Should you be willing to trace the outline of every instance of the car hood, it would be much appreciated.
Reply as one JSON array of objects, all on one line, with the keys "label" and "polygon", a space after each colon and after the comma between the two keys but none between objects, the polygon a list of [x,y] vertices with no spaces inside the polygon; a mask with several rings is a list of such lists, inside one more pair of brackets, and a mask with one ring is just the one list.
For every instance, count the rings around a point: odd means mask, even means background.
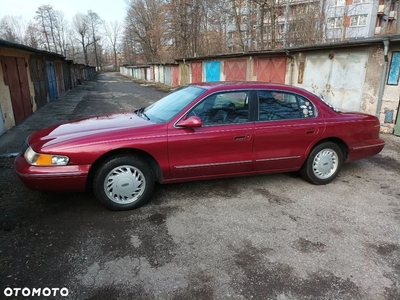
[{"label": "car hood", "polygon": [[30,135],[28,142],[31,147],[36,151],[41,150],[45,150],[55,145],[60,146],[64,145],[65,146],[72,144],[71,143],[84,145],[90,143],[103,141],[109,139],[116,139],[121,138],[129,133],[130,137],[133,134],[143,134],[144,130],[140,130],[140,128],[156,126],[159,125],[145,120],[134,113],[122,113],[120,114],[109,114],[77,120],[62,124],[56,125],[39,130]]}]

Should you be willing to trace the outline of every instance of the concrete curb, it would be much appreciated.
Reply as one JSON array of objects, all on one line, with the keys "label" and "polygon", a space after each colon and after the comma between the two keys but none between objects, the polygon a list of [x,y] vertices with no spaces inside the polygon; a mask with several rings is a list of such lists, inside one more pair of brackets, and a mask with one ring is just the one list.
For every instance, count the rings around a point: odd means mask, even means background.
[{"label": "concrete curb", "polygon": [[13,152],[15,153],[10,153],[0,154],[0,159],[9,158],[15,158],[18,154],[18,152]]}]

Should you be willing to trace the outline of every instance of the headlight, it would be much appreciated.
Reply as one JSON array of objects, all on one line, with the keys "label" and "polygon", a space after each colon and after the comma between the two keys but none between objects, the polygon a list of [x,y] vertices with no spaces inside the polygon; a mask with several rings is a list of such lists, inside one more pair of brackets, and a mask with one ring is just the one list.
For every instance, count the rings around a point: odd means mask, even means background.
[{"label": "headlight", "polygon": [[43,154],[37,153],[29,146],[25,152],[24,156],[28,163],[32,165],[43,166],[52,166],[67,165],[69,161],[69,159],[67,156]]}]

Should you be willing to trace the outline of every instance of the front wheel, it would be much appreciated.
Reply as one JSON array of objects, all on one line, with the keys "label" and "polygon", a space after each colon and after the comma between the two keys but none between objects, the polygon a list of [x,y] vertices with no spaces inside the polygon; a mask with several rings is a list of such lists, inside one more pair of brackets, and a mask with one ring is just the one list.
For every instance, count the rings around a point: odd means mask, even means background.
[{"label": "front wheel", "polygon": [[339,146],[332,142],[325,142],[318,145],[312,150],[300,171],[301,176],[305,179],[310,182],[318,185],[322,185],[327,184],[333,181],[338,174],[341,168],[343,161],[343,154]]},{"label": "front wheel", "polygon": [[98,169],[95,176],[93,189],[96,196],[106,207],[112,210],[127,210],[134,209],[142,205],[149,200],[153,192],[154,184],[154,176],[148,164],[140,158],[136,156],[117,156],[109,159]]}]

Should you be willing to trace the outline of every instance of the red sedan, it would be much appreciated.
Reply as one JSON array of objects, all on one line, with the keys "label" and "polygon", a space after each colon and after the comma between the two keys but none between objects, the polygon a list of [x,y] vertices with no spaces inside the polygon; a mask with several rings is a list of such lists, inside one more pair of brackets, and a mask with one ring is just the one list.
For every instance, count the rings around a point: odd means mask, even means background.
[{"label": "red sedan", "polygon": [[15,162],[15,169],[20,179],[30,188],[39,190],[82,191],[92,187],[97,198],[111,210],[124,210],[137,208],[151,198],[155,181],[162,183],[294,171],[299,171],[304,179],[318,185],[330,183],[337,175],[343,163],[368,157],[378,153],[384,148],[384,141],[379,138],[380,123],[376,116],[355,112],[340,112],[308,91],[291,86],[253,82],[219,82],[191,85],[178,89],[151,105],[131,113],[106,115],[79,120],[39,130],[30,136]]}]

